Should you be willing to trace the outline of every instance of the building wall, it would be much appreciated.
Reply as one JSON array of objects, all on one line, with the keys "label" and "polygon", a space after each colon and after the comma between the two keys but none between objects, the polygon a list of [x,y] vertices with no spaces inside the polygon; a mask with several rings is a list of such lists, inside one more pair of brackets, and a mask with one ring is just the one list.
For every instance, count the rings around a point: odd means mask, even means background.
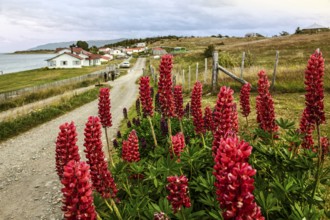
[{"label": "building wall", "polygon": [[82,60],[80,60],[69,55],[65,54],[62,55],[49,61],[47,61],[48,65],[48,68],[81,68],[82,64]]}]

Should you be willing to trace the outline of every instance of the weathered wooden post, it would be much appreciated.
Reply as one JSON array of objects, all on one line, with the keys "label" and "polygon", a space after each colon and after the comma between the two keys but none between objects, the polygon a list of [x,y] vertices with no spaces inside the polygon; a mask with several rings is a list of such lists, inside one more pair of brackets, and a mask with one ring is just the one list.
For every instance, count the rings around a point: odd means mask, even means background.
[{"label": "weathered wooden post", "polygon": [[273,74],[271,87],[271,91],[273,91],[275,85],[276,73],[278,64],[279,56],[279,51],[276,51],[276,56],[275,61]]},{"label": "weathered wooden post", "polygon": [[185,80],[185,71],[183,68],[182,73],[182,86],[184,90]]},{"label": "weathered wooden post", "polygon": [[241,79],[243,79],[244,63],[245,59],[245,52],[243,52],[242,57],[241,70]]},{"label": "weathered wooden post", "polygon": [[198,69],[199,63],[196,63],[196,83],[198,80]]},{"label": "weathered wooden post", "polygon": [[190,91],[190,90],[191,86],[190,88],[191,84],[191,68],[189,65],[188,78],[188,91]]},{"label": "weathered wooden post", "polygon": [[212,75],[212,92],[215,93],[216,91],[218,76],[218,53],[217,51],[213,51],[213,58]]},{"label": "weathered wooden post", "polygon": [[205,58],[205,65],[204,78],[204,84],[206,84],[207,70],[207,58]]},{"label": "weathered wooden post", "polygon": [[173,88],[176,86],[176,75],[173,75],[172,79],[173,85],[172,84]]}]

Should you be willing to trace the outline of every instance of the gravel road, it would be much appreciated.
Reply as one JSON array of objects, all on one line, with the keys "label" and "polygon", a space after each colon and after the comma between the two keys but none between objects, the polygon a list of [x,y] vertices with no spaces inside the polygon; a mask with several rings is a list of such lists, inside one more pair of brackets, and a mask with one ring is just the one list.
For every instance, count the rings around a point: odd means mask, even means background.
[{"label": "gravel road", "polygon": [[[61,196],[60,189],[62,187],[55,171],[55,143],[57,135],[59,131],[58,126],[63,123],[74,121],[77,127],[78,137],[78,143],[80,154],[83,155],[83,129],[88,117],[92,115],[97,115],[97,100],[96,100],[60,117],[0,144],[0,220],[15,219],[19,220],[38,219],[62,219],[61,205]],[[142,75],[142,70],[145,66],[145,58],[139,58],[134,66],[127,75],[121,77],[110,83],[112,87],[110,92],[111,102],[111,109],[113,125],[108,131],[111,138],[114,137],[122,119],[122,110],[124,107],[128,108],[133,105],[137,97],[138,91],[138,85],[135,84],[136,80]],[[103,145],[106,147],[105,135],[103,133]]]}]

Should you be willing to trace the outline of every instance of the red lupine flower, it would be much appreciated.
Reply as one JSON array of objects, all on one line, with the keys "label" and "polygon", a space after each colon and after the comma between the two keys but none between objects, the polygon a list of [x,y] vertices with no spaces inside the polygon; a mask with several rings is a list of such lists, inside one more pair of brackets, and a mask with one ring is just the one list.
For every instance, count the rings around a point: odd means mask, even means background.
[{"label": "red lupine flower", "polygon": [[161,62],[159,67],[160,75],[158,85],[159,101],[161,109],[161,112],[165,118],[169,118],[174,116],[174,99],[172,89],[172,82],[171,71],[173,66],[172,63],[172,55],[163,55],[161,59]]},{"label": "red lupine flower", "polygon": [[195,129],[195,131],[197,134],[201,134],[205,133],[203,117],[201,106],[202,96],[202,84],[198,81],[197,81],[194,86],[191,97],[191,113],[193,117],[193,122]]},{"label": "red lupine flower", "polygon": [[99,192],[103,198],[115,197],[118,191],[112,175],[108,169],[108,167],[103,150],[102,151],[102,146],[101,133],[102,135],[100,119],[97,117],[89,117],[84,131],[85,137],[85,141],[84,146],[87,148],[83,151],[86,153],[87,162],[90,166],[91,174],[93,185],[97,192]]},{"label": "red lupine flower", "polygon": [[110,89],[108,88],[101,88],[100,91],[99,95],[98,112],[99,118],[101,119],[101,123],[103,127],[111,127],[112,125],[112,118],[110,110],[111,107],[110,102]]},{"label": "red lupine flower", "polygon": [[303,136],[302,147],[308,149],[313,149],[314,143],[312,135],[313,131],[315,128],[314,124],[311,124],[308,120],[308,115],[306,107],[303,112],[303,114],[300,123],[300,132]]},{"label": "red lupine flower", "polygon": [[167,197],[168,201],[171,203],[174,214],[175,213],[180,210],[181,210],[182,206],[189,208],[191,205],[190,199],[188,193],[189,195],[188,184],[188,179],[186,176],[182,175],[180,176],[171,176],[167,177],[167,181],[168,183],[166,187],[166,188],[169,192],[169,194]]},{"label": "red lupine flower", "polygon": [[320,140],[321,141],[322,153],[321,160],[324,161],[324,158],[329,154],[329,150],[330,144],[329,139],[326,137],[321,137]]},{"label": "red lupine flower", "polygon": [[175,108],[175,112],[176,116],[180,119],[182,119],[184,115],[183,104],[182,87],[181,85],[178,85],[174,87],[174,92]]},{"label": "red lupine flower", "polygon": [[232,132],[234,128],[233,127],[233,106],[234,104],[233,99],[233,95],[234,91],[228,87],[224,86],[222,86],[219,91],[217,101],[213,115],[215,127],[214,134],[215,137],[219,137],[220,138],[225,136],[228,132]]},{"label": "red lupine flower", "polygon": [[92,220],[96,219],[96,213],[93,204],[92,186],[90,180],[89,166],[85,162],[81,162],[72,160],[67,163],[64,167],[64,173],[61,183],[65,186],[62,188],[63,198],[63,204],[62,211],[64,211],[64,218],[68,220],[74,220],[78,219],[85,220]]},{"label": "red lupine flower", "polygon": [[308,116],[307,120],[312,124],[320,124],[325,122],[324,101],[324,90],[323,86],[324,66],[324,60],[321,52],[316,51],[310,58],[308,62],[307,68],[305,72],[305,87],[306,91],[305,98],[306,109]]},{"label": "red lupine flower", "polygon": [[205,106],[204,113],[204,125],[206,130],[209,131],[214,131],[215,129],[215,125],[213,119],[213,114],[211,109],[208,105],[206,108]]},{"label": "red lupine flower", "polygon": [[233,125],[232,126],[232,130],[235,135],[235,133],[237,134],[239,129],[238,124],[238,115],[236,103],[233,103],[232,117],[232,121]]},{"label": "red lupine flower", "polygon": [[137,135],[135,130],[132,130],[129,135],[127,141],[124,140],[122,146],[122,159],[128,162],[137,162],[140,160],[139,147],[139,143]]},{"label": "red lupine flower", "polygon": [[148,76],[144,77],[142,77],[140,78],[140,82],[139,93],[143,111],[145,117],[146,116],[152,116],[153,114],[153,108],[152,103],[153,103],[151,95],[150,84],[150,80]]},{"label": "red lupine flower", "polygon": [[[180,155],[183,150],[184,150],[185,144],[184,136],[182,132],[177,133],[175,136],[172,136],[172,142],[174,154],[178,157],[178,161],[180,161]],[[171,156],[173,154],[172,150],[170,149]]]},{"label": "red lupine flower", "polygon": [[274,103],[271,95],[269,91],[269,87],[270,85],[266,74],[262,69],[258,74],[259,78],[258,83],[258,95],[256,99],[257,119],[258,124],[259,122],[259,127],[265,131],[272,133],[278,131],[278,127],[276,123],[275,122],[275,118]]},{"label": "red lupine flower", "polygon": [[159,213],[154,213],[154,220],[170,220],[164,212],[157,212]]},{"label": "red lupine flower", "polygon": [[253,189],[254,191],[254,181],[253,177],[257,171],[253,169],[248,162],[249,157],[253,148],[246,142],[240,140],[236,137],[230,137],[228,138],[221,138],[220,142],[217,142],[217,149],[216,156],[214,159],[215,162],[213,175],[214,175],[216,179],[215,183],[217,199],[220,203],[220,206],[223,211],[223,216],[225,220],[230,219],[245,219],[262,220],[264,219],[259,208],[254,200]]},{"label": "red lupine flower", "polygon": [[66,123],[59,126],[60,131],[58,134],[56,142],[56,170],[59,177],[61,180],[63,177],[63,169],[66,164],[71,160],[80,161],[80,158],[78,150],[78,146],[76,145],[77,141],[77,135],[76,128],[73,121],[70,123]]},{"label": "red lupine flower", "polygon": [[248,117],[248,116],[250,113],[250,97],[251,85],[248,83],[247,83],[243,85],[240,92],[240,104],[242,113],[244,117]]}]

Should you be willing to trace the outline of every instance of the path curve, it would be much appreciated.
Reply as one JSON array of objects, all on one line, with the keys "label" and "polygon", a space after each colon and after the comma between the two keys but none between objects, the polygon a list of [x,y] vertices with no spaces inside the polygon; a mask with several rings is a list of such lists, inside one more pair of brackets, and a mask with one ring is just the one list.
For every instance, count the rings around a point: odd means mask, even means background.
[{"label": "path curve", "polygon": [[[60,193],[61,185],[55,171],[55,143],[57,135],[59,131],[58,126],[63,123],[74,121],[77,127],[79,152],[83,155],[83,129],[88,117],[92,115],[97,115],[97,99],[64,115],[51,121],[37,127],[16,137],[10,139],[0,144],[0,219],[13,219],[17,220],[40,219],[62,219],[62,212],[60,211],[62,195]],[[128,108],[132,106],[137,97],[138,91],[138,85],[134,83],[142,74],[142,70],[145,66],[145,58],[139,58],[134,66],[127,75],[121,77],[110,83],[112,87],[110,92],[111,102],[111,109],[113,125],[109,130],[110,137],[114,137],[123,117],[122,110],[124,107]],[[106,146],[105,136],[103,133],[103,145]]]}]

